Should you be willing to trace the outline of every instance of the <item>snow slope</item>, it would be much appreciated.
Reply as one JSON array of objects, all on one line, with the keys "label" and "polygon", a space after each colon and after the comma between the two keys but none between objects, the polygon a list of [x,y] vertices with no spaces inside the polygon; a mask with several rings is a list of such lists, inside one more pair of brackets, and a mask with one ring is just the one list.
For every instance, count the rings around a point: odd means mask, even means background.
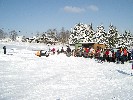
[{"label": "snow slope", "polygon": [[[120,64],[110,63],[104,62],[106,63],[98,63],[93,59],[86,58],[80,57],[68,57],[64,54],[55,55],[51,55],[48,57],[42,56],[44,57],[39,57],[35,56],[35,50],[40,49],[47,49],[48,46],[41,44],[16,43],[0,43],[0,100],[133,100],[133,75],[130,75],[133,71],[131,68],[131,63],[126,62],[124,65]],[[2,47],[6,44],[8,55],[4,55]],[[55,48],[60,48],[64,45],[56,45]],[[54,46],[50,46],[51,48]],[[64,47],[65,49],[65,44]]]}]

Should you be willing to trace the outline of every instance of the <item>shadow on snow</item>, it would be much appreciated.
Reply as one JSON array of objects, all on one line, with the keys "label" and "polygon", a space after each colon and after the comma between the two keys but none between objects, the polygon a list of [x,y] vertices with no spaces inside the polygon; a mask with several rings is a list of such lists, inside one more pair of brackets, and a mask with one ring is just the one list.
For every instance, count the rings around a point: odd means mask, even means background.
[{"label": "shadow on snow", "polygon": [[132,73],[128,73],[121,70],[116,70],[120,73],[126,75],[133,76],[133,74]]}]

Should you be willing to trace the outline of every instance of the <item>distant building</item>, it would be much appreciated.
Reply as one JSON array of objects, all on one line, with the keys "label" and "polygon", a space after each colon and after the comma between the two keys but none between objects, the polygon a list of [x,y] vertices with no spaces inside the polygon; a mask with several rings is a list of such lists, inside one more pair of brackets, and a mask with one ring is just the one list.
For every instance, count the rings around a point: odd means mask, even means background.
[{"label": "distant building", "polygon": [[92,47],[96,50],[99,48],[106,49],[107,47],[107,45],[105,44],[93,43],[76,43],[75,45],[75,49],[82,48],[80,47],[87,48],[91,48]]}]

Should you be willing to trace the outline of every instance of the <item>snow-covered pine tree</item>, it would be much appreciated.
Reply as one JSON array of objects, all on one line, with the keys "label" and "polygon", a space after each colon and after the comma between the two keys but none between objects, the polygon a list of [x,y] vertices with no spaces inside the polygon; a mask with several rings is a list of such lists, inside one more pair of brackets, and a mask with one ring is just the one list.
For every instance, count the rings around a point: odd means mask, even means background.
[{"label": "snow-covered pine tree", "polygon": [[81,42],[84,43],[93,42],[92,37],[93,39],[94,31],[92,28],[92,24],[90,25],[85,24],[81,23],[78,24],[74,25],[76,26],[72,29],[69,39],[69,44],[73,44]]},{"label": "snow-covered pine tree", "polygon": [[76,24],[72,30],[71,28],[71,32],[69,38],[69,44],[76,44],[74,43],[78,42],[79,38],[80,37],[78,37],[80,32],[80,28],[81,24],[79,23],[80,24]]},{"label": "snow-covered pine tree", "polygon": [[88,24],[87,30],[86,30],[88,34],[87,33],[88,41],[86,42],[95,42],[94,38],[95,36],[95,31],[93,30],[92,23],[89,25]]},{"label": "snow-covered pine tree", "polygon": [[132,39],[131,36],[132,38],[130,31],[125,31],[124,35],[123,33],[123,37],[125,44],[124,42],[125,45],[124,46],[128,48],[131,48],[132,43]]},{"label": "snow-covered pine tree", "polygon": [[111,24],[110,23],[109,30],[108,32],[105,32],[105,30],[103,26],[104,25],[99,25],[101,26],[97,27],[97,31],[95,32],[92,27],[92,24],[88,25],[87,24],[79,23],[80,24],[76,24],[72,30],[71,28],[71,33],[69,39],[69,44],[73,44],[81,42],[84,43],[88,43],[92,42],[95,43],[93,42],[100,43],[104,43],[108,45],[109,45],[110,48],[112,48],[125,47],[125,43],[129,45],[126,46],[131,46],[129,47],[133,46],[133,36],[131,36],[130,32],[125,32],[125,34],[124,35],[120,35],[118,32],[116,27],[115,27]]},{"label": "snow-covered pine tree", "polygon": [[94,38],[97,43],[101,43],[106,44],[106,39],[107,33],[106,33],[103,25],[101,25],[97,27],[97,32],[96,30],[95,38]]},{"label": "snow-covered pine tree", "polygon": [[121,35],[117,34],[119,35],[117,39],[118,39],[117,43],[116,44],[116,48],[123,47],[124,47],[124,41],[122,33]]},{"label": "snow-covered pine tree", "polygon": [[117,28],[110,24],[108,33],[107,34],[107,41],[106,41],[110,48],[116,48],[116,46],[118,43],[118,33]]}]

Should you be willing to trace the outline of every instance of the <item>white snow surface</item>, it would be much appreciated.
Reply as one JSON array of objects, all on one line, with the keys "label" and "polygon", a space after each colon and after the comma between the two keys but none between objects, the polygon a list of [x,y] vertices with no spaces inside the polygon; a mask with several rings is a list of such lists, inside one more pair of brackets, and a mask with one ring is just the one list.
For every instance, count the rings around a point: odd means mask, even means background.
[{"label": "white snow surface", "polygon": [[[36,50],[45,49],[54,47],[57,49],[62,47],[66,48],[66,45],[54,45],[48,46],[43,44],[23,43],[17,43],[0,43],[0,100],[133,100],[133,74],[132,76],[133,71],[131,68],[132,63],[126,62],[123,64],[118,64],[105,62],[103,63],[98,63],[94,59],[79,57],[68,57],[64,54],[55,55],[51,55],[48,57],[43,56],[39,57],[35,55]],[[4,56],[2,47],[5,45],[7,49],[7,54]]]}]

